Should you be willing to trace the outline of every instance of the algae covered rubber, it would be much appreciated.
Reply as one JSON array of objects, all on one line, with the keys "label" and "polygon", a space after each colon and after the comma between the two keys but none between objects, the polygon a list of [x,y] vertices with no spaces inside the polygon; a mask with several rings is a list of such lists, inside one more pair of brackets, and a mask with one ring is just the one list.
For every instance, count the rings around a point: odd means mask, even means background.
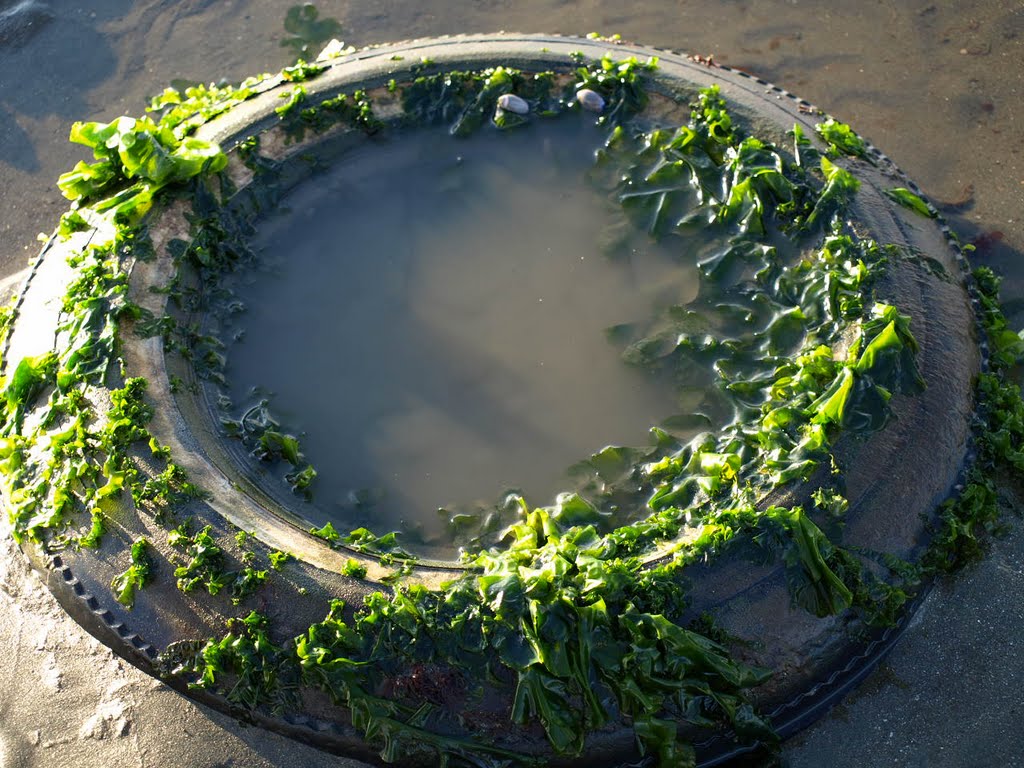
[{"label": "algae covered rubber", "polygon": [[[104,195],[81,194],[78,211],[45,246],[17,300],[4,354],[7,395],[4,496],[23,549],[66,610],[112,650],[191,696],[268,728],[359,759],[432,765],[439,753],[470,763],[615,764],[640,759],[684,762],[693,743],[700,763],[719,764],[764,738],[760,711],[783,737],[804,726],[865,675],[894,641],[917,601],[898,602],[885,628],[874,628],[851,595],[868,583],[889,600],[894,573],[912,568],[928,548],[938,505],[959,490],[971,453],[976,381],[987,357],[967,268],[954,239],[890,160],[867,144],[845,154],[818,136],[826,117],[807,102],[750,75],[681,54],[608,40],[501,34],[432,39],[343,51],[199,100],[163,133],[132,123],[133,142],[122,142],[120,173],[142,133],[172,159],[196,149],[206,160],[180,179],[144,159]],[[799,472],[767,485],[761,479],[776,458],[723,444],[669,448],[643,465],[654,475],[673,465],[698,477],[671,490],[694,507],[734,486],[750,494],[750,511],[829,507],[820,491],[840,489],[844,498],[834,544],[800,514],[776,515],[787,526],[755,530],[786,539],[786,555],[758,560],[723,545],[715,556],[678,561],[679,553],[713,527],[680,509],[670,535],[614,566],[674,575],[689,584],[682,618],[712,617],[715,639],[671,626],[653,607],[637,608],[658,586],[621,603],[631,618],[602,613],[613,598],[590,580],[581,592],[536,592],[547,557],[564,560],[626,544],[547,513],[524,511],[536,559],[475,583],[476,564],[413,560],[322,529],[316,535],[288,487],[250,470],[249,445],[226,439],[211,417],[211,387],[200,365],[215,345],[180,341],[201,324],[210,262],[265,209],[374,132],[414,128],[403,93],[417,83],[450,100],[436,107],[443,120],[494,114],[497,106],[579,110],[558,88],[606,94],[580,100],[609,113],[632,98],[648,152],[660,127],[691,123],[691,133],[722,140],[723,155],[707,166],[735,190],[754,177],[775,179],[765,197],[805,206],[800,232],[825,209],[832,180],[857,177],[829,235],[887,247],[874,264],[848,257],[841,273],[820,273],[822,304],[837,313],[831,350],[773,356],[773,392],[785,390],[778,371],[815,369],[823,388],[799,408],[774,409],[773,425],[816,439],[829,460],[806,459]],[[746,133],[818,158],[803,202],[762,142],[731,145],[705,130],[719,98]],[[469,625],[489,676],[482,685],[439,648]],[[398,619],[397,601],[422,601],[436,616],[457,610],[438,597],[461,579],[459,624],[440,628],[419,609],[404,607],[416,628]],[[885,407],[885,417],[859,430],[843,430],[847,401],[863,390]],[[722,219],[733,202],[744,210],[742,234],[762,212],[753,181],[749,193],[706,192]],[[845,596],[836,610],[807,611],[794,596],[794,573],[827,599],[830,588]],[[495,80],[495,69],[550,74],[546,90],[497,101],[523,80]],[[700,659],[671,682],[635,668],[671,664],[686,646]],[[892,374],[912,345],[916,381],[904,391],[868,378]],[[408,659],[379,652],[399,634],[407,632]],[[287,457],[286,436],[264,432],[263,448]],[[663,151],[693,170],[687,139]],[[614,689],[614,676],[642,681],[643,692]],[[88,184],[109,183],[98,170],[76,169]],[[922,204],[916,209],[893,202],[893,188]],[[809,275],[806,253],[785,274]],[[705,92],[705,114],[690,115],[697,94]],[[755,172],[742,164],[743,152],[759,153]],[[189,99],[181,95],[165,102],[165,116]],[[791,308],[803,323],[810,314],[795,297]],[[870,288],[848,288],[871,268]],[[909,316],[914,336],[898,347]],[[365,635],[387,625],[387,642]],[[509,621],[510,604],[519,603],[524,616]],[[373,620],[351,618],[366,603]],[[556,567],[544,584],[566,576]],[[733,131],[720,116],[717,131]]]}]

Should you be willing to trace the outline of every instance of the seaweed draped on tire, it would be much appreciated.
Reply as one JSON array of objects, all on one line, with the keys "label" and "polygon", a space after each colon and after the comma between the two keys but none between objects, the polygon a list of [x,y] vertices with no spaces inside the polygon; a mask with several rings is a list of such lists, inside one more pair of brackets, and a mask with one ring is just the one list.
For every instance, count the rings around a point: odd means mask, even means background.
[{"label": "seaweed draped on tire", "polygon": [[[995,523],[995,493],[987,474],[999,461],[1018,465],[1022,430],[1019,394],[999,377],[1021,352],[999,311],[992,276],[982,274],[982,316],[996,354],[980,385],[987,406],[1006,426],[982,432],[966,490],[924,526],[917,518],[891,534],[900,544],[888,549],[877,526],[889,471],[871,462],[907,449],[915,409],[949,401],[959,407],[938,447],[951,455],[922,505],[932,508],[952,490],[973,423],[972,376],[981,365],[962,264],[918,195],[902,187],[882,227],[872,205],[893,170],[847,127],[828,118],[806,131],[808,110],[789,104],[793,129],[748,113],[759,81],[663,55],[669,63],[600,54],[596,42],[493,36],[433,64],[456,41],[345,53],[230,86],[164,91],[144,118],[74,125],[71,138],[92,148],[95,158],[61,177],[60,187],[73,202],[36,268],[64,286],[50,337],[35,344],[23,321],[38,303],[31,282],[6,319],[0,467],[12,533],[43,566],[74,562],[96,605],[83,621],[128,657],[178,686],[255,721],[351,754],[396,761],[496,764],[627,758],[637,751],[664,765],[690,764],[709,733],[726,743],[773,743],[772,710],[800,693],[772,673],[829,633],[841,638],[806,674],[835,675],[841,660],[899,619],[927,573],[975,552],[979,531]],[[528,130],[532,121],[597,119],[608,133],[592,174],[636,226],[656,239],[709,231],[711,245],[694,256],[702,287],[694,303],[657,313],[622,340],[623,363],[656,369],[685,389],[702,376],[712,387],[726,426],[684,442],[656,427],[648,447],[609,446],[573,468],[581,485],[541,508],[518,498],[500,544],[469,551],[459,565],[418,564],[389,532],[304,530],[286,512],[249,525],[230,501],[241,488],[201,469],[206,444],[186,441],[171,413],[225,376],[222,346],[190,321],[221,295],[220,278],[251,263],[246,242],[254,217],[304,176],[293,171],[327,143],[442,123],[457,137],[483,130]],[[226,425],[230,435],[267,462],[284,463],[292,490],[315,494],[316,472],[287,428],[264,412]],[[782,619],[796,626],[780,651],[733,615],[740,599],[771,605],[785,594]],[[140,657],[118,643],[134,620],[156,649]],[[949,318],[918,315],[930,296],[923,284],[951,308]],[[933,372],[957,356],[957,343],[969,350],[948,382]],[[715,599],[718,573],[729,574],[724,599]],[[611,525],[611,509],[633,511]]]}]

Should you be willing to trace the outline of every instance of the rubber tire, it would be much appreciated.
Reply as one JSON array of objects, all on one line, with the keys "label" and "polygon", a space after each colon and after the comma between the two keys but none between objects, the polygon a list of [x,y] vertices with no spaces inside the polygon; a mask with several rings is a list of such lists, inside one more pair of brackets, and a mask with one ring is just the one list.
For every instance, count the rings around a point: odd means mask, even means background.
[{"label": "rubber tire", "polygon": [[[914,398],[894,397],[892,424],[865,440],[840,440],[836,452],[845,471],[850,506],[842,544],[887,551],[913,561],[928,543],[928,525],[938,505],[957,489],[971,453],[975,379],[986,359],[965,261],[942,223],[894,206],[884,193],[893,186],[916,187],[882,154],[872,147],[866,160],[842,160],[863,182],[850,214],[880,243],[895,243],[927,255],[934,261],[895,261],[878,292],[912,316],[921,351],[917,359],[928,390]],[[122,340],[128,374],[149,379],[149,395],[158,405],[151,430],[211,497],[190,510],[199,525],[211,524],[220,537],[230,537],[236,528],[254,532],[262,547],[296,553],[302,561],[268,584],[261,597],[274,610],[277,638],[291,637],[322,618],[327,597],[343,597],[351,606],[382,586],[372,580],[386,571],[370,558],[370,581],[347,578],[339,573],[352,553],[335,550],[308,534],[279,498],[236,474],[229,450],[202,423],[203,403],[171,392],[171,374],[190,374],[164,355],[160,339],[140,339],[129,333]],[[712,611],[723,629],[741,640],[735,649],[744,660],[774,669],[773,681],[755,692],[755,701],[786,736],[816,717],[878,662],[904,625],[869,637],[851,614],[821,620],[792,607],[781,566],[755,568],[742,560],[693,569],[695,611]],[[164,675],[155,662],[174,643],[199,641],[222,632],[231,604],[180,593],[169,576],[169,548],[157,547],[161,578],[141,593],[132,612],[115,602],[108,585],[125,564],[119,550],[49,552],[29,544],[24,550],[69,614],[114,651],[148,672]],[[434,69],[477,69],[500,64],[530,70],[572,70],[572,51],[597,59],[612,47],[606,42],[552,36],[501,34],[419,40],[367,49],[330,63],[324,74],[305,84],[311,103],[358,88],[371,89],[409,77],[412,64],[432,60]],[[654,90],[685,100],[698,88],[717,83],[725,99],[756,131],[780,138],[796,123],[813,139],[822,114],[809,103],[744,72],[692,60],[684,54],[616,43],[615,56],[660,57]],[[83,233],[65,244],[53,239],[44,248],[20,297],[21,315],[11,335],[5,361],[47,350],[56,322],[52,299],[63,295],[69,277],[63,257],[82,242]],[[221,697],[189,690],[181,679],[164,677],[170,684],[208,704],[318,746],[375,762],[376,758],[341,713],[325,700],[285,717],[239,711]],[[270,131],[279,121],[274,111],[293,84],[273,81],[260,86],[263,92],[201,128],[198,135],[231,150],[248,137]],[[166,242],[182,232],[182,210],[158,212],[154,229],[158,259],[132,264],[131,298],[160,316],[166,299],[147,290],[170,276]],[[632,730],[620,726],[590,736],[584,754],[574,761],[550,757],[554,764],[595,765],[635,758]],[[124,508],[119,524],[158,543],[159,530],[136,509]],[[433,586],[451,575],[456,566],[438,563],[418,565],[413,577]],[[710,741],[700,745],[703,764],[716,764],[733,754],[729,743]],[[516,732],[510,742],[528,753],[546,755],[546,742],[535,734]],[[763,503],[800,503],[801,489],[785,488]]]}]

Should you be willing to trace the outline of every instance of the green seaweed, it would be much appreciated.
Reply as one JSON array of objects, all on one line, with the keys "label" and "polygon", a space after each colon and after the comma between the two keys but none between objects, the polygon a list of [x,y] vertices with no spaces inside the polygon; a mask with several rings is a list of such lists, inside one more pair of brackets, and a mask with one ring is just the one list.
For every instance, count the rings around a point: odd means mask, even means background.
[{"label": "green seaweed", "polygon": [[225,551],[211,534],[212,526],[208,525],[191,536],[181,528],[172,531],[168,541],[171,546],[184,550],[187,561],[174,570],[178,588],[187,593],[201,586],[213,597],[228,587],[232,603],[236,605],[254,593],[268,579],[268,571],[254,568],[243,561],[243,567],[237,570],[227,570]]},{"label": "green seaweed", "polygon": [[[738,310],[755,329],[750,340],[736,340],[682,307],[654,319],[624,353],[635,364],[667,368],[681,379],[697,360],[713,369],[737,419],[684,445],[656,427],[648,448],[608,447],[577,467],[594,485],[547,508],[530,508],[522,498],[504,546],[467,555],[465,572],[437,591],[410,582],[372,593],[354,610],[333,600],[325,617],[297,637],[274,640],[270,620],[254,612],[229,621],[223,637],[167,650],[175,673],[248,709],[295,707],[300,686],[318,688],[347,708],[352,722],[389,762],[426,751],[478,763],[523,761],[521,756],[453,732],[442,691],[462,690],[471,697],[500,681],[509,694],[511,719],[527,727],[538,722],[557,754],[579,754],[586,734],[625,716],[643,752],[671,764],[693,761],[692,747],[680,739],[676,722],[728,730],[739,742],[774,741],[770,725],[751,708],[747,693],[768,675],[736,661],[727,644],[691,622],[686,569],[732,551],[757,549],[764,560],[782,563],[794,603],[819,617],[854,610],[868,623],[892,624],[919,574],[905,564],[879,554],[880,569],[832,541],[825,529],[842,523],[848,504],[840,494],[819,484],[810,497],[818,511],[758,504],[766,493],[833,465],[830,448],[841,434],[867,433],[884,425],[891,396],[920,389],[911,320],[874,295],[874,283],[891,251],[856,237],[843,214],[859,183],[849,171],[813,153],[797,127],[794,156],[741,131],[716,87],[698,93],[687,127],[644,134],[624,127],[644,103],[643,75],[656,64],[607,58],[578,70],[571,89],[593,88],[607,99],[604,121],[613,128],[602,161],[617,170],[621,202],[657,237],[696,225],[718,228],[727,246],[698,265],[711,285],[738,267],[763,298],[708,308],[712,321]],[[81,276],[64,303],[70,345],[61,353],[20,361],[3,385],[0,457],[15,535],[41,541],[88,515],[91,529],[76,539],[82,546],[98,545],[112,507],[128,490],[136,504],[170,509],[201,494],[147,430],[152,413],[141,378],[113,390],[106,425],[96,426],[84,391],[119,374],[118,320],[134,311],[125,301],[121,259],[134,251],[139,218],[165,190],[191,183],[196,238],[171,246],[178,261],[196,268],[204,285],[246,260],[236,241],[241,230],[225,215],[211,182],[225,161],[217,148],[189,138],[194,127],[251,95],[252,81],[238,88],[169,89],[150,105],[160,120],[123,118],[108,124],[75,124],[74,139],[93,147],[97,161],[61,178],[65,194],[115,224],[115,239],[75,256]],[[934,570],[953,569],[980,553],[983,534],[998,524],[998,500],[989,473],[996,466],[1024,469],[1024,404],[1004,376],[1024,344],[1007,326],[996,301],[993,274],[979,270],[984,320],[993,347],[992,368],[978,383],[987,428],[979,438],[979,461],[963,494],[945,505],[926,564]],[[553,81],[497,67],[485,72],[423,75],[401,89],[408,115],[416,123],[444,122],[463,134],[483,127],[501,93],[523,94],[538,113],[563,110],[572,98],[555,96]],[[228,591],[237,605],[270,577],[246,551],[239,570],[226,570],[226,552],[209,525],[192,535],[185,524],[171,530],[167,541],[184,555],[174,574],[182,590]],[[311,104],[301,83],[292,90],[280,120],[296,136],[342,123],[366,130],[373,107],[365,95]],[[264,413],[235,424],[266,457],[293,465],[293,485],[305,491],[316,472],[302,461],[299,442]],[[376,554],[401,577],[412,562],[394,537],[359,529],[343,537],[329,522],[313,536]],[[136,311],[134,321],[150,322],[214,380],[222,364],[215,343],[188,329],[167,329]],[[131,544],[131,566],[110,584],[117,599],[129,606],[150,575],[144,538]],[[865,157],[865,144],[845,126],[828,120],[817,128],[836,152]],[[635,501],[646,516],[609,531],[604,513],[612,504]],[[783,235],[802,241],[800,258],[784,259],[770,240]],[[146,448],[163,469],[152,475],[132,457],[134,447]],[[283,75],[297,84],[318,75],[320,67],[299,64]],[[55,458],[40,468],[32,450],[45,436]],[[90,223],[78,212],[61,221],[67,237]],[[45,402],[42,427],[26,426],[26,411]],[[343,573],[364,579],[366,567],[350,559]],[[315,24],[317,14],[299,10],[295,20]],[[853,336],[846,354],[839,354],[841,335]],[[269,553],[275,571],[289,555]]]},{"label": "green seaweed", "polygon": [[819,136],[828,143],[830,152],[834,157],[840,154],[867,159],[867,146],[861,137],[856,134],[849,126],[830,117],[823,122],[815,124],[815,129]]},{"label": "green seaweed", "polygon": [[1019,385],[1011,375],[1024,356],[1024,341],[1009,329],[998,299],[1000,280],[989,267],[978,267],[973,272],[982,306],[982,322],[990,344],[989,371],[982,373],[977,382],[978,410],[983,424],[976,437],[977,460],[967,473],[965,485],[957,497],[945,501],[940,508],[931,547],[923,562],[927,569],[941,573],[955,572],[985,555],[987,540],[1002,527],[1002,504],[996,480],[1001,477],[1018,478],[1024,469],[1024,402]]},{"label": "green seaweed", "polygon": [[922,215],[928,218],[936,218],[936,212],[918,195],[905,188],[899,187],[886,190],[886,195],[901,205]]},{"label": "green seaweed", "polygon": [[[608,698],[633,719],[639,743],[662,754],[690,754],[661,716],[666,709],[697,724],[727,723],[740,738],[771,740],[771,729],[748,707],[744,691],[764,679],[764,673],[735,665],[725,648],[680,626],[689,600],[681,576],[685,566],[752,541],[784,565],[795,603],[822,617],[854,608],[870,623],[891,623],[908,594],[867,570],[854,555],[836,546],[800,507],[756,509],[756,494],[808,476],[829,457],[829,447],[842,430],[875,430],[883,424],[891,392],[913,392],[915,343],[905,320],[871,298],[874,275],[886,264],[887,251],[844,230],[840,216],[858,184],[849,172],[821,157],[821,182],[772,146],[739,132],[716,88],[698,95],[688,127],[637,136],[613,130],[603,159],[623,186],[622,203],[642,212],[653,235],[700,223],[719,228],[730,241],[725,256],[701,266],[710,281],[718,280],[729,260],[745,260],[772,304],[747,310],[758,322],[753,348],[679,331],[690,316],[671,313],[668,326],[631,345],[637,364],[688,367],[696,353],[713,364],[739,405],[738,419],[717,437],[704,436],[685,446],[659,438],[651,449],[607,449],[589,465],[607,481],[595,504],[577,494],[551,508],[531,509],[520,499],[522,515],[509,529],[507,546],[468,557],[469,572],[437,594],[411,583],[372,596],[348,621],[336,605],[326,621],[295,642],[304,677],[353,710],[368,739],[383,739],[382,755],[397,755],[423,734],[424,705],[369,696],[402,668],[419,662],[462,671],[472,658],[498,676],[514,673],[513,720],[541,722],[556,752],[578,753],[584,733],[609,721]],[[446,122],[458,134],[482,128],[499,94],[524,87],[518,73],[497,69],[478,74],[446,73],[419,77],[402,91],[405,107],[414,122]],[[639,488],[649,517],[604,533],[601,507],[618,493],[618,480]],[[826,238],[811,258],[787,263],[757,238],[786,229],[809,238],[824,228]],[[382,564],[395,562],[397,538],[360,529],[342,537],[330,523],[312,533],[328,541],[383,554]],[[604,62],[576,84],[625,89],[618,97],[627,106],[637,62],[621,70]],[[639,556],[699,523],[702,533],[660,567],[645,566]],[[847,328],[861,328],[850,359],[838,359],[831,346]],[[640,659],[690,658],[696,666],[633,666]],[[846,501],[835,494],[820,502],[840,518]],[[208,680],[205,658],[181,666]],[[366,570],[356,563],[345,573],[362,578]],[[622,162],[635,164],[625,176],[616,170]],[[332,646],[322,645],[329,626]]]},{"label": "green seaweed", "polygon": [[145,587],[152,577],[152,560],[149,552],[150,544],[146,538],[140,537],[133,542],[130,551],[130,564],[127,570],[114,577],[111,583],[111,587],[117,601],[129,609],[133,607],[137,591]]}]

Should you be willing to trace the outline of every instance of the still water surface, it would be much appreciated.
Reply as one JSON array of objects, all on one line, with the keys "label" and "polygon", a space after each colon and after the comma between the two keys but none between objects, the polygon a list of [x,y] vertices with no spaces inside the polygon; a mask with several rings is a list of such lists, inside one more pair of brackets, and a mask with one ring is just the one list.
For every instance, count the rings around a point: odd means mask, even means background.
[{"label": "still water surface", "polygon": [[343,530],[364,524],[378,532],[413,526],[428,543],[440,535],[438,509],[486,508],[517,489],[535,504],[546,504],[568,486],[567,468],[607,445],[646,445],[648,429],[677,412],[672,382],[622,360],[623,343],[608,338],[608,328],[650,321],[661,309],[694,301],[698,290],[696,268],[677,237],[669,247],[627,224],[621,208],[586,178],[605,135],[590,119],[572,115],[509,132],[486,130],[469,139],[453,138],[443,129],[401,135],[356,152],[286,197],[281,212],[262,224],[254,243],[264,267],[228,281],[247,309],[239,317],[244,336],[227,355],[233,402],[251,408],[253,383],[271,392],[270,412],[289,429],[301,433],[303,451],[320,473],[313,487],[315,503]]}]

